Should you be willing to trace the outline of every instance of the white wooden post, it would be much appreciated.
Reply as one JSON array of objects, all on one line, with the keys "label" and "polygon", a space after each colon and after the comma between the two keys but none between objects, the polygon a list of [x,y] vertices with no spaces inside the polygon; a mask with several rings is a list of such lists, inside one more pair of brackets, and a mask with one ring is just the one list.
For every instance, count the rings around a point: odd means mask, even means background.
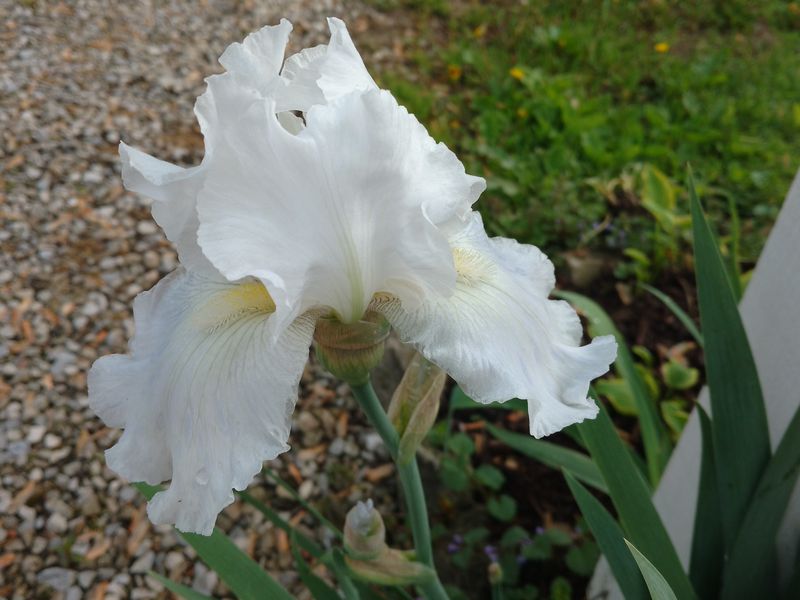
[{"label": "white wooden post", "polygon": [[[798,172],[740,304],[740,310],[756,362],[765,400],[772,446],[776,446],[800,403],[800,172]],[[654,497],[654,502],[669,533],[684,566],[688,566],[691,544],[700,467],[701,443],[698,417],[693,413],[671,458]],[[786,579],[789,569],[797,563],[796,555],[800,538],[800,484],[795,489],[778,537],[778,549],[782,578]],[[615,600],[623,598],[605,561],[601,559],[589,587],[588,598]],[[708,390],[702,389],[700,403],[709,409]]]}]

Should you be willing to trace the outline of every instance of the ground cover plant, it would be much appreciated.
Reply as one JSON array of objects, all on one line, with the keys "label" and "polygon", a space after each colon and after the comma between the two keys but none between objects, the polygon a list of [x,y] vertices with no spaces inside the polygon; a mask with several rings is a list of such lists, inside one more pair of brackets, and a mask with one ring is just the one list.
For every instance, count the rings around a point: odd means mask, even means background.
[{"label": "ground cover plant", "polygon": [[468,169],[486,174],[490,207],[483,209],[489,227],[497,234],[511,235],[551,249],[585,249],[627,258],[613,265],[619,278],[651,280],[663,270],[686,270],[688,259],[689,206],[682,183],[684,166],[691,162],[714,221],[725,223],[721,234],[727,236],[735,214],[741,223],[740,256],[749,265],[756,259],[796,168],[800,114],[795,75],[800,59],[794,50],[800,42],[800,4],[780,2],[707,2],[687,4],[651,1],[498,3],[378,0],[379,8],[415,14],[417,41],[405,52],[403,65],[381,73],[381,80],[429,126],[433,135],[457,149]]}]

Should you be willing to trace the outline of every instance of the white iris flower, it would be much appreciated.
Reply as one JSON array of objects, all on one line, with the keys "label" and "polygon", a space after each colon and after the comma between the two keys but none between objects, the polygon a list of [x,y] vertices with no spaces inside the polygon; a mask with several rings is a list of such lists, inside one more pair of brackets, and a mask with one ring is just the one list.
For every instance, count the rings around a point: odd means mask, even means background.
[{"label": "white iris flower", "polygon": [[419,122],[372,81],[341,20],[330,19],[331,41],[282,60],[291,24],[265,28],[230,46],[219,60],[228,72],[208,78],[208,88],[194,107],[205,138],[206,154],[200,166],[184,169],[120,145],[126,187],[154,199],[153,215],[178,250],[182,266],[134,301],[135,336],[128,355],[105,356],[95,363],[89,375],[90,405],[109,426],[125,428],[119,442],[106,453],[109,467],[131,480],[171,484],[152,499],[147,512],[154,523],[175,523],[180,530],[210,534],[218,513],[233,500],[232,489],[245,489],[265,461],[286,451],[297,390],[318,317],[332,315],[344,322],[358,321],[368,310],[382,313],[404,340],[452,375],[468,395],[481,402],[528,399],[531,433],[539,438],[598,413],[587,394],[590,380],[606,372],[617,351],[612,337],[602,337],[581,348],[582,329],[577,314],[564,302],[547,299],[554,285],[553,265],[537,248],[501,238],[489,238],[472,206],[485,187],[484,179],[468,175],[454,153],[431,138]]}]

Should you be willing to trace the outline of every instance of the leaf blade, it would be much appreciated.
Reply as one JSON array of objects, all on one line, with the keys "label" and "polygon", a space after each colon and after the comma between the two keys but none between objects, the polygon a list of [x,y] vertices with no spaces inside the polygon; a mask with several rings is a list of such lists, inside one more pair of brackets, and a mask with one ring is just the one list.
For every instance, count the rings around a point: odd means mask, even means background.
[{"label": "leaf blade", "polygon": [[618,435],[604,407],[600,404],[600,412],[595,420],[581,423],[579,428],[592,457],[603,476],[608,487],[610,496],[619,516],[621,525],[627,536],[663,574],[682,599],[696,598],[695,594],[662,521],[651,500],[649,487],[634,463],[627,449]]},{"label": "leaf blade", "polygon": [[147,574],[158,581],[168,590],[178,596],[187,600],[213,600],[212,597],[202,594],[184,585],[174,581],[160,574],[153,571],[151,571]]},{"label": "leaf blade", "polygon": [[677,600],[676,595],[664,577],[646,557],[632,544],[626,540],[626,543],[640,570],[653,600]]},{"label": "leaf blade", "polygon": [[639,414],[638,418],[641,425],[650,484],[656,486],[671,454],[672,444],[666,427],[659,417],[656,408],[655,403],[635,365],[630,351],[622,335],[616,327],[607,313],[594,301],[582,295],[573,292],[557,291],[553,295],[566,300],[583,313],[589,321],[593,336],[613,334],[618,344],[618,353],[615,367],[623,379],[627,381],[631,388]]},{"label": "leaf blade", "polygon": [[603,554],[606,558],[614,576],[625,598],[631,600],[648,599],[645,583],[639,572],[637,565],[626,545],[622,530],[605,508],[568,470],[562,469],[565,479]]},{"label": "leaf blade", "polygon": [[529,436],[509,432],[487,423],[486,428],[494,437],[508,446],[524,455],[535,459],[553,468],[559,469],[564,468],[574,474],[577,478],[601,492],[609,493],[602,475],[597,467],[587,455],[552,443],[536,439]]},{"label": "leaf blade", "polygon": [[664,304],[682,324],[701,348],[704,346],[704,341],[701,333],[693,319],[670,297],[656,288],[647,284],[641,284],[644,289],[654,296]]},{"label": "leaf blade", "polygon": [[720,500],[716,480],[716,469],[713,450],[712,423],[704,409],[698,405],[696,409],[700,418],[702,450],[700,476],[695,515],[694,528],[690,561],[690,579],[700,598],[711,598],[719,591],[724,557],[724,544],[719,509]]},{"label": "leaf blade", "polygon": [[777,595],[777,591],[768,587],[776,581],[773,570],[776,563],[775,539],[777,534],[800,472],[800,409],[798,409],[764,472],[746,513],[731,550],[723,582],[723,597],[738,598],[756,597],[760,594]]},{"label": "leaf blade", "polygon": [[689,171],[688,180],[694,242],[695,266],[702,334],[704,339],[707,381],[710,392],[713,421],[712,426],[719,495],[726,500],[720,506],[726,549],[730,549],[762,471],[770,457],[770,445],[765,407],[757,371],[729,277],[716,240],[703,212],[696,193],[692,176]]}]

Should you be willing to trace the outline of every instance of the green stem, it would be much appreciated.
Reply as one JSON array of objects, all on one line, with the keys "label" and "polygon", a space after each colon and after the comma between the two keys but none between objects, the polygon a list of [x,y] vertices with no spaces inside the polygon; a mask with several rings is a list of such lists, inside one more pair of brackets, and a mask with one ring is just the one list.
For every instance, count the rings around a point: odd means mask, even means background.
[{"label": "green stem", "polygon": [[418,466],[415,458],[402,465],[397,462],[399,447],[399,436],[382,406],[369,380],[365,383],[351,386],[355,398],[381,437],[397,467],[407,506],[417,559],[432,569],[435,575],[433,580],[419,586],[422,593],[429,600],[448,600],[448,597],[438,577],[434,563],[426,501]]}]

